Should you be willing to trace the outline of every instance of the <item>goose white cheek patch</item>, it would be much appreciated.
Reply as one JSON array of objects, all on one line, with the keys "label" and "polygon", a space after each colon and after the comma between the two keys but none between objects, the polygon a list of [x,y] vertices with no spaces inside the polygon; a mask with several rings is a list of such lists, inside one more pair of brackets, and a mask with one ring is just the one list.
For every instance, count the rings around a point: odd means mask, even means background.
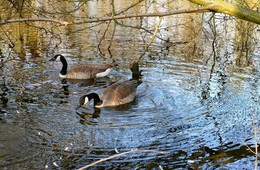
[{"label": "goose white cheek patch", "polygon": [[59,55],[56,59],[57,60],[55,61],[60,60],[60,56]]},{"label": "goose white cheek patch", "polygon": [[88,97],[86,97],[84,103],[85,106],[89,101]]}]

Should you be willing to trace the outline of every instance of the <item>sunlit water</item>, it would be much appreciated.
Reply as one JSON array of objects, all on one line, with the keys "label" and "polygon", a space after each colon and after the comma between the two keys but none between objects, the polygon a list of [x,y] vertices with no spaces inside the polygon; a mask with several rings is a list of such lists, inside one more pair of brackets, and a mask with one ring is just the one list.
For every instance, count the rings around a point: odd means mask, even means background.
[{"label": "sunlit water", "polygon": [[[131,51],[135,47],[141,47],[134,54],[142,53],[142,41],[130,41],[132,34],[126,36],[124,30],[117,32],[117,46],[110,48],[115,54],[117,66],[107,78],[98,79],[97,82],[89,81],[61,81],[58,77],[60,64],[48,62],[50,56],[45,55],[38,59],[28,59],[28,61],[8,61],[1,69],[0,85],[1,89],[0,108],[0,169],[73,169],[81,167],[103,158],[135,149],[167,152],[163,154],[156,152],[136,152],[105,161],[92,167],[94,169],[220,169],[253,169],[255,158],[255,143],[254,128],[259,126],[259,118],[260,70],[259,49],[251,54],[252,63],[245,66],[238,66],[232,57],[228,58],[221,56],[219,60],[206,62],[205,57],[176,56],[160,51],[162,44],[158,43],[151,49],[158,54],[149,53],[145,55],[140,63],[140,68],[142,72],[142,84],[139,85],[135,101],[123,106],[112,108],[102,108],[100,114],[94,114],[92,103],[77,110],[75,109],[80,96],[92,91],[100,91],[111,83],[131,78],[130,65],[133,60]],[[92,42],[97,38],[92,35],[89,41],[96,46],[85,46],[84,32],[75,33],[75,40],[63,41],[67,43],[58,51],[67,56],[69,64],[90,61],[87,57],[78,58],[78,49],[82,50],[84,55],[95,53],[97,42]],[[91,58],[92,62],[112,62],[112,58]],[[126,58],[120,58],[120,54],[126,54]],[[211,53],[210,49],[205,53]],[[134,47],[129,46],[132,42]],[[175,50],[173,46],[171,50]]]},{"label": "sunlit water", "polygon": [[[57,76],[58,72],[52,64],[47,63],[42,66],[36,63],[32,64],[17,63],[20,67],[20,75],[29,74],[23,86],[11,78],[1,77],[1,146],[1,166],[8,169],[16,167],[25,168],[51,168],[58,167],[67,169],[79,167],[114,154],[135,149],[166,151],[169,154],[147,153],[139,152],[101,163],[96,166],[109,169],[115,167],[122,169],[162,167],[166,169],[185,168],[194,168],[199,167],[205,169],[216,167],[229,169],[241,167],[249,168],[254,167],[254,156],[247,147],[254,149],[253,121],[259,118],[257,114],[259,107],[257,101],[259,90],[258,72],[245,73],[225,72],[225,78],[217,73],[212,75],[212,78],[206,86],[197,73],[205,74],[211,70],[198,64],[165,60],[151,60],[141,67],[143,76],[143,82],[138,88],[136,101],[118,108],[103,108],[98,118],[93,116],[94,109],[90,106],[84,107],[77,111],[75,109],[80,96],[90,91],[100,90],[116,79],[127,79],[131,77],[130,71],[114,70],[109,78],[100,80],[94,85],[88,86],[83,83],[62,82]],[[218,94],[212,92],[220,90]],[[203,91],[206,87],[208,91]]]}]

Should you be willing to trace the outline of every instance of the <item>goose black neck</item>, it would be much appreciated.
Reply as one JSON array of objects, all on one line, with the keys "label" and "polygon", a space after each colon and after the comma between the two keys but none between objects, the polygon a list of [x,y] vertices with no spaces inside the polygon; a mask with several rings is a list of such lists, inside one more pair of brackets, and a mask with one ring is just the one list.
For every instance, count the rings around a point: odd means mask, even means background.
[{"label": "goose black neck", "polygon": [[89,95],[88,93],[89,101],[93,99],[94,101],[94,106],[97,106],[102,104],[102,100],[100,98],[97,93],[90,93]]},{"label": "goose black neck", "polygon": [[68,65],[66,59],[63,57],[65,56],[59,55],[60,57],[60,61],[61,61],[63,66],[60,72],[61,75],[66,75],[67,73],[67,69]]}]

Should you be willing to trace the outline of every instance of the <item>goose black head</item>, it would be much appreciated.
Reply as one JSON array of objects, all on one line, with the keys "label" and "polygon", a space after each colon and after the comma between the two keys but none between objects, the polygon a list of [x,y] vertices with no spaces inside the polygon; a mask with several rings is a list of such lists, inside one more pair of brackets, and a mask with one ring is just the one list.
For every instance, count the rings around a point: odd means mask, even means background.
[{"label": "goose black head", "polygon": [[55,61],[60,60],[61,57],[64,57],[60,54],[56,54],[54,57],[49,60],[50,61]]},{"label": "goose black head", "polygon": [[85,105],[90,102],[93,98],[94,102],[94,107],[97,106],[102,105],[103,101],[101,100],[100,99],[98,95],[99,94],[94,93],[90,93],[90,94],[85,95],[81,97],[80,96],[79,103],[76,109],[78,109],[83,105]]},{"label": "goose black head", "polygon": [[78,107],[77,105],[76,110],[78,109],[83,105],[88,103],[89,101],[88,95],[85,95],[80,97]]}]

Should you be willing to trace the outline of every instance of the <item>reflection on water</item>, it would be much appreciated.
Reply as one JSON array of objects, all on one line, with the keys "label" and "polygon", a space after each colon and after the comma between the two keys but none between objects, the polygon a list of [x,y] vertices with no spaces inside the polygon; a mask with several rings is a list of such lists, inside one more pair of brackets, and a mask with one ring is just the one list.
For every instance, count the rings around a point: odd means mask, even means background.
[{"label": "reflection on water", "polygon": [[[259,102],[260,88],[259,73],[260,69],[259,52],[259,32],[255,31],[255,25],[236,21],[231,18],[217,14],[207,13],[203,15],[185,15],[165,17],[163,21],[156,39],[140,62],[144,82],[138,86],[136,99],[129,104],[114,108],[103,108],[99,110],[93,108],[91,104],[76,111],[79,97],[93,91],[100,93],[106,86],[123,79],[128,79],[132,77],[130,69],[132,62],[139,58],[150,39],[159,18],[126,19],[116,24],[103,23],[95,27],[91,24],[70,25],[66,27],[60,27],[50,24],[46,25],[45,31],[23,24],[12,24],[3,26],[1,31],[0,100],[0,167],[8,169],[75,169],[111,155],[137,148],[142,149],[166,151],[170,153],[161,155],[156,153],[133,153],[97,164],[93,169],[213,169],[250,169],[254,166],[255,156],[250,150],[255,150],[254,123],[259,128]],[[59,69],[52,63],[48,62],[51,55],[57,52],[67,54],[69,64],[90,61],[96,63],[115,62],[116,66],[114,71],[107,77],[94,80],[59,80],[58,75]],[[82,5],[76,16],[88,14],[103,16],[110,11],[109,4],[102,1],[88,1]],[[136,13],[143,11],[152,12],[156,10],[163,11],[177,7],[180,2],[174,1],[163,5],[158,0],[156,4],[137,2],[145,7],[132,8],[129,12]],[[123,11],[128,3],[121,1],[117,11]],[[50,14],[59,1],[48,9]],[[38,4],[42,9],[49,4]],[[70,2],[62,4],[71,8]],[[50,27],[55,34],[48,32]],[[9,44],[15,43],[15,48]],[[202,23],[201,18],[207,21]]]},{"label": "reflection on water", "polygon": [[[96,160],[116,154],[116,148],[120,153],[134,148],[170,151],[165,155],[159,155],[152,153],[137,153],[108,161],[97,165],[101,168],[151,168],[161,166],[168,169],[185,168],[200,168],[207,169],[213,167],[234,168],[241,164],[246,168],[254,166],[254,155],[248,150],[247,146],[254,150],[254,137],[252,131],[252,122],[258,107],[255,91],[259,93],[259,82],[253,74],[243,73],[243,68],[239,68],[241,73],[217,71],[205,82],[200,76],[211,72],[211,68],[204,68],[193,63],[175,61],[173,56],[172,61],[166,60],[151,60],[142,66],[144,82],[138,88],[136,100],[128,105],[117,108],[104,108],[100,110],[94,110],[92,105],[83,108],[76,112],[75,108],[79,98],[82,94],[92,90],[98,91],[110,84],[111,78],[121,76],[123,80],[131,76],[130,71],[122,74],[116,72],[107,79],[93,85],[87,85],[81,82],[60,81],[56,73],[52,72],[45,73],[41,67],[48,69],[54,68],[50,65],[28,68],[36,70],[27,77],[33,77],[24,82],[22,89],[15,79],[5,78],[1,79],[2,100],[1,105],[1,152],[1,167],[15,167],[37,168],[50,167],[55,168],[56,166],[70,169],[83,166]],[[199,97],[202,93],[206,93],[204,97]]]}]

